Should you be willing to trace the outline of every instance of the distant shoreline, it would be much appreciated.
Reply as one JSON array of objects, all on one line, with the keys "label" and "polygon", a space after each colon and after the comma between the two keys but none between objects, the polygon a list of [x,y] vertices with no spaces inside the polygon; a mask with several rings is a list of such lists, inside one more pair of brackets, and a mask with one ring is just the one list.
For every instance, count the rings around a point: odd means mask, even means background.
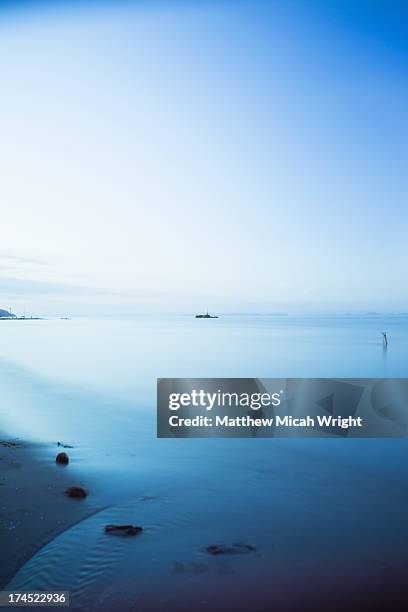
[{"label": "distant shoreline", "polygon": [[46,320],[45,318],[41,317],[0,317],[0,320],[4,321],[7,320],[12,320],[14,321],[19,320],[17,321],[24,320]]}]

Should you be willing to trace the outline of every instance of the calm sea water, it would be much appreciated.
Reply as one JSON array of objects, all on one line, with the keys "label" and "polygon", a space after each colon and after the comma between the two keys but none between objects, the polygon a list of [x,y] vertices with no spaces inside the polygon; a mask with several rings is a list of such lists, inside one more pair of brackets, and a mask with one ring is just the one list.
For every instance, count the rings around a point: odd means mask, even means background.
[{"label": "calm sea water", "polygon": [[[406,440],[208,440],[157,440],[155,426],[156,378],[163,377],[407,377],[408,316],[329,317],[255,316],[225,316],[215,320],[196,320],[190,316],[0,322],[1,389],[0,422],[8,434],[42,441],[52,464],[57,440],[72,445],[70,472],[91,490],[85,504],[104,509],[54,539],[20,570],[9,586],[13,589],[70,590],[74,609],[131,610],[269,609],[294,609],[306,600],[326,602],[352,591],[367,593],[401,592],[406,563],[408,458]],[[103,526],[111,522],[131,522],[145,526],[143,536],[122,540],[104,535]],[[212,557],[203,550],[210,544],[252,543],[258,550],[244,555]],[[381,336],[383,329],[389,334],[389,348],[384,352]]]}]

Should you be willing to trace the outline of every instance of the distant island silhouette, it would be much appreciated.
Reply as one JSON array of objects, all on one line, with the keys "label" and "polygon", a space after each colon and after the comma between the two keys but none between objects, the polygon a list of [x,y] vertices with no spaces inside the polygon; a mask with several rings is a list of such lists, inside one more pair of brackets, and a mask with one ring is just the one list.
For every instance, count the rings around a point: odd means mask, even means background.
[{"label": "distant island silhouette", "polygon": [[0,318],[17,318],[17,316],[13,313],[9,311],[2,309],[0,309]]}]

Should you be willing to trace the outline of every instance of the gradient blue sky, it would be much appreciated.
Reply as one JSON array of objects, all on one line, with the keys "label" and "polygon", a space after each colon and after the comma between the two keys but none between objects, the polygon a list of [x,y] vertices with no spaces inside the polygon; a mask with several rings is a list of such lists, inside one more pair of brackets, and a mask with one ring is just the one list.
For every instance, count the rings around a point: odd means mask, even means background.
[{"label": "gradient blue sky", "polygon": [[0,205],[0,306],[42,313],[193,311],[208,307],[215,311],[277,311],[408,310],[407,187],[408,135],[408,3],[395,1],[209,1],[150,2],[0,2],[1,111],[0,116]]}]

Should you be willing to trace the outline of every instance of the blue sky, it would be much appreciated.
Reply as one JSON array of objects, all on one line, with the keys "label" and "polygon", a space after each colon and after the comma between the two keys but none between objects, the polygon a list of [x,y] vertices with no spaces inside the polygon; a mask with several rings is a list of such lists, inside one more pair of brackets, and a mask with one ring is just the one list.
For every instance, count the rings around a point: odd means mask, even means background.
[{"label": "blue sky", "polygon": [[0,72],[1,84],[0,145],[2,221],[0,227],[0,305],[44,313],[69,312],[195,311],[207,307],[220,311],[277,311],[408,310],[408,289],[403,277],[407,266],[407,118],[408,10],[403,2],[244,1],[160,2],[0,2]]}]

